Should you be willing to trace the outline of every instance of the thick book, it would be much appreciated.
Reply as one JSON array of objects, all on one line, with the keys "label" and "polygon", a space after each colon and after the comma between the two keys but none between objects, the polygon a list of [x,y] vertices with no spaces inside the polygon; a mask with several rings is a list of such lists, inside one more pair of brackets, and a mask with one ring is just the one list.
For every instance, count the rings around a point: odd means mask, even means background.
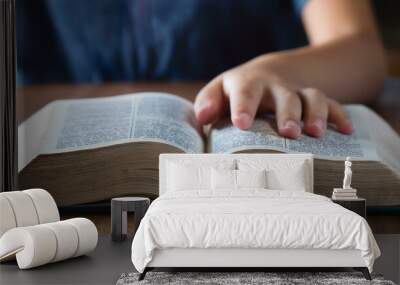
[{"label": "thick book", "polygon": [[357,193],[357,190],[353,188],[354,189],[347,189],[335,188],[333,192],[336,193],[342,194],[346,194]]},{"label": "thick book", "polygon": [[332,197],[332,199],[337,200],[353,200],[358,199],[358,196],[356,194],[352,195],[341,195],[333,194]]},{"label": "thick book", "polygon": [[335,191],[332,195],[332,196],[339,197],[357,197],[357,193],[335,193]]},{"label": "thick book", "polygon": [[333,188],[342,186],[345,158],[349,155],[352,159],[353,180],[351,185],[358,190],[358,196],[368,199],[368,205],[400,205],[400,138],[388,124],[374,112],[362,105],[346,105],[346,110],[356,130],[352,135],[339,134],[332,125],[321,138],[314,138],[304,135],[295,140],[284,138],[278,135],[273,115],[269,114],[258,117],[250,130],[241,130],[233,126],[227,117],[208,127],[204,136],[201,127],[197,124],[192,103],[180,97],[171,94],[157,93],[139,93],[103,98],[64,100],[52,102],[26,120],[18,127],[19,143],[19,185],[21,189],[40,187],[48,190],[60,206],[98,201],[124,195],[134,195],[155,198],[158,194],[158,158],[160,153],[309,153],[315,154],[314,173],[314,192],[331,197]]}]

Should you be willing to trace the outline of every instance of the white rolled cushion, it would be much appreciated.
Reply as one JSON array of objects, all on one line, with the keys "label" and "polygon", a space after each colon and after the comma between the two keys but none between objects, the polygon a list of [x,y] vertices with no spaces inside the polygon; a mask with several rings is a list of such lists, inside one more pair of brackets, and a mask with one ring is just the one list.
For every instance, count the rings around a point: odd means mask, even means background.
[{"label": "white rolled cushion", "polygon": [[79,240],[78,233],[73,226],[69,223],[65,221],[55,222],[42,225],[48,228],[53,231],[56,237],[57,245],[56,253],[51,262],[55,262],[70,258],[74,256],[78,248],[78,244]]},{"label": "white rolled cushion", "polygon": [[275,190],[300,191],[306,191],[308,188],[308,180],[306,176],[307,172],[307,164],[303,161],[295,161],[297,160],[290,161],[286,160],[280,161],[276,159],[272,160],[260,159],[256,159],[249,161],[239,159],[237,160],[238,170],[261,170],[266,169],[267,173],[267,188]]},{"label": "white rolled cushion", "polygon": [[82,255],[92,251],[96,248],[98,240],[98,234],[97,229],[93,222],[87,219],[83,218],[74,218],[68,220],[62,221],[70,224],[74,227],[78,234],[78,247],[74,255],[74,257]]},{"label": "white rolled cushion", "polygon": [[228,190],[235,190],[236,188],[236,172],[235,170],[225,169],[218,169],[212,168],[211,171],[211,186],[212,190],[221,190],[219,189]]},{"label": "white rolled cushion", "polygon": [[237,188],[266,188],[267,186],[267,180],[266,173],[267,173],[265,169],[261,170],[236,170],[236,178]]},{"label": "white rolled cushion", "polygon": [[9,201],[14,213],[17,226],[18,227],[28,226],[35,225],[39,223],[38,215],[32,200],[29,195],[21,191],[13,191],[9,192],[4,192],[0,194]]},{"label": "white rolled cushion", "polygon": [[73,219],[26,227],[17,227],[6,232],[0,239],[0,261],[8,260],[15,256],[20,269],[26,269],[36,267],[47,263],[54,262],[82,255],[91,251],[96,247],[98,239],[97,229],[91,221],[83,218],[75,218]]},{"label": "white rolled cushion", "polygon": [[33,202],[38,216],[39,222],[41,224],[55,222],[60,220],[60,218],[57,206],[53,198],[50,193],[45,190],[41,189],[31,189],[27,190],[22,191],[29,195]]},{"label": "white rolled cushion", "polygon": [[20,269],[26,269],[42,265],[51,262],[56,253],[57,244],[55,235],[52,230],[41,225],[35,225],[37,226],[21,227],[17,227],[6,232],[0,239],[0,262],[4,259],[8,259],[16,254],[17,263]]},{"label": "white rolled cushion", "polygon": [[0,194],[0,237],[6,232],[10,229],[14,228],[17,226],[15,217],[11,206],[9,200],[4,197]]}]

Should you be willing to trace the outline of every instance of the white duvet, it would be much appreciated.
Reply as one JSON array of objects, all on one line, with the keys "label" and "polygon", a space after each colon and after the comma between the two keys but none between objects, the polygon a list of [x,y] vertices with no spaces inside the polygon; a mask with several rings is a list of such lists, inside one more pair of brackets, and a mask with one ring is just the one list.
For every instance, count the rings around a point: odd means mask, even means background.
[{"label": "white duvet", "polygon": [[335,249],[359,249],[367,267],[372,272],[374,260],[381,254],[367,222],[360,216],[332,202],[326,197],[305,192],[249,189],[221,194],[217,197],[204,195],[199,196],[197,191],[185,191],[178,194],[173,192],[165,194],[154,201],[142,221],[134,238],[132,246],[132,261],[136,269],[141,273],[152,258],[155,249],[176,248],[238,248]]}]

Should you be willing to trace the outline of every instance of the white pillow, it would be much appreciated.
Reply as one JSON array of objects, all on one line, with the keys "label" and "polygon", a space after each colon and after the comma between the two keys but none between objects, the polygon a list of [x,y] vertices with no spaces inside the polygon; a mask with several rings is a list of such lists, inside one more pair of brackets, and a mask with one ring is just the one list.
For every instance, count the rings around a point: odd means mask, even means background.
[{"label": "white pillow", "polygon": [[235,170],[236,174],[237,189],[238,188],[267,188],[267,177],[266,175],[267,173],[265,169],[261,169],[263,170]]},{"label": "white pillow", "polygon": [[268,181],[270,181],[270,188],[275,189],[293,191],[301,191],[305,192],[307,188],[307,180],[305,176],[305,167],[298,165],[298,166],[284,171],[277,169],[272,170],[268,171]]},{"label": "white pillow", "polygon": [[266,181],[266,170],[249,170],[251,171],[243,170],[233,170],[215,169],[213,168],[211,172],[211,181],[213,190],[238,190],[241,188],[265,188],[267,184]]},{"label": "white pillow", "polygon": [[228,190],[232,190],[236,189],[236,170],[222,169],[218,169],[212,168],[211,173],[211,187],[213,190],[224,189]]},{"label": "white pillow", "polygon": [[201,190],[211,190],[211,168],[220,169],[234,169],[235,165],[235,161],[232,160],[228,161],[223,161],[217,160],[213,164],[199,163],[189,161],[169,162],[167,168],[168,166],[167,173],[168,174],[167,181],[167,191],[177,191],[194,190],[192,189]]},{"label": "white pillow", "polygon": [[238,169],[243,170],[259,170],[266,169],[267,182],[267,186],[266,188],[274,190],[302,191],[306,191],[309,183],[307,173],[307,165],[305,161],[287,160],[270,160],[262,159],[246,160],[238,159],[237,161]]},{"label": "white pillow", "polygon": [[195,166],[187,167],[183,165],[179,164],[171,163],[168,170],[169,174],[168,179],[169,184],[168,187],[171,191],[183,191],[191,189],[205,189],[210,188],[209,178],[209,174],[210,168],[208,167],[201,167]]}]

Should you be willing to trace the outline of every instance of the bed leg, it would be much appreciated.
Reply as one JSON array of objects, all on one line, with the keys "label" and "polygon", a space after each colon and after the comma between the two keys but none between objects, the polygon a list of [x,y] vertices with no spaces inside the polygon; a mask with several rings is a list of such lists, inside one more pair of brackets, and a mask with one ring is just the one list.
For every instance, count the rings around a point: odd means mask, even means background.
[{"label": "bed leg", "polygon": [[148,270],[146,267],[143,272],[139,274],[138,281],[142,281],[145,277],[146,274]]},{"label": "bed leg", "polygon": [[360,271],[362,272],[366,280],[372,280],[371,276],[367,267],[358,267],[353,269],[356,269],[354,270]]},{"label": "bed leg", "polygon": [[372,280],[371,276],[367,267],[364,267],[362,270],[362,272],[364,276],[367,280]]}]

